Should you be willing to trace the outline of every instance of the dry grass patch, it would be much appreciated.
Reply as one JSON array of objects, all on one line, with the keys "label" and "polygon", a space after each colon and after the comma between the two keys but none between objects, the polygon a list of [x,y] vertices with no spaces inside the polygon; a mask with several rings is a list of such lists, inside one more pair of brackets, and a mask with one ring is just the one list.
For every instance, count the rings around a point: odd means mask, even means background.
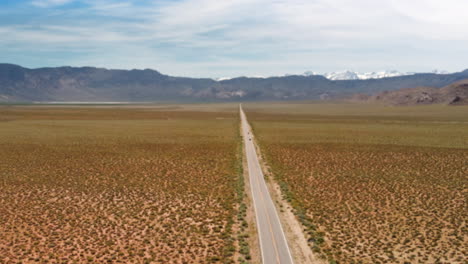
[{"label": "dry grass patch", "polygon": [[54,262],[71,261],[81,262],[200,263],[232,261],[232,224],[237,214],[238,156],[238,119],[235,114],[219,113],[158,111],[151,109],[91,109],[44,108],[38,109],[9,107],[0,109],[0,115],[9,122],[0,122],[0,237],[0,263],[32,262]]},{"label": "dry grass patch", "polygon": [[466,260],[468,237],[466,226],[468,212],[466,208],[468,181],[468,141],[466,117],[442,116],[431,117],[422,113],[407,115],[403,113],[389,116],[385,111],[373,113],[367,117],[361,114],[357,117],[346,111],[330,116],[320,116],[303,105],[297,105],[301,114],[292,114],[286,111],[279,115],[269,113],[265,110],[247,113],[252,123],[263,150],[276,178],[282,187],[283,192],[306,228],[312,249],[330,260],[342,263],[462,263]]}]

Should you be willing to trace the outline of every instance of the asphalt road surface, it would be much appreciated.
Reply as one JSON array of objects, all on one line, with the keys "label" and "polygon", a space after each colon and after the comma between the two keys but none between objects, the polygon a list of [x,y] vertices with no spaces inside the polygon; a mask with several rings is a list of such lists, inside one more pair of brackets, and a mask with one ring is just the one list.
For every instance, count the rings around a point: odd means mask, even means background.
[{"label": "asphalt road surface", "polygon": [[257,227],[259,235],[259,241],[262,258],[262,263],[267,264],[292,264],[293,262],[291,254],[274,204],[267,188],[254,145],[252,132],[241,106],[240,110],[243,138],[244,138],[250,183],[256,217]]}]

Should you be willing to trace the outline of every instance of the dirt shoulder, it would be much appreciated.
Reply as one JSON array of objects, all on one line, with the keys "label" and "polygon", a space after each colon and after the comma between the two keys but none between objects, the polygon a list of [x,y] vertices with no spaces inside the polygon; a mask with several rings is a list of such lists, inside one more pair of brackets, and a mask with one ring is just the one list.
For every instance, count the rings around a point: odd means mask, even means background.
[{"label": "dirt shoulder", "polygon": [[245,149],[243,144],[243,150],[244,154],[243,159],[244,175],[245,193],[245,197],[247,208],[246,220],[248,224],[247,232],[249,236],[247,240],[250,247],[250,251],[252,259],[251,259],[250,263],[255,264],[261,264],[261,257],[259,241],[255,215],[252,198],[250,182],[249,176],[247,168],[247,161],[245,157]]},{"label": "dirt shoulder", "polygon": [[[246,207],[246,210],[244,220],[246,221],[247,225],[244,232],[245,240],[247,243],[250,251],[250,255],[251,259],[246,261],[247,263],[256,264],[262,264],[258,234],[256,219],[253,204],[252,195],[246,157],[245,148],[244,142],[242,140],[242,162],[243,170],[244,190],[244,194],[243,201]],[[234,262],[244,264],[237,257]]]},{"label": "dirt shoulder", "polygon": [[255,140],[256,150],[259,156],[259,161],[266,179],[267,185],[272,198],[274,202],[290,248],[295,263],[320,264],[328,263],[326,261],[319,258],[312,251],[302,230],[306,229],[299,221],[294,214],[292,207],[289,204],[283,197],[280,187],[273,179],[273,175],[270,168],[264,159],[261,150]]}]

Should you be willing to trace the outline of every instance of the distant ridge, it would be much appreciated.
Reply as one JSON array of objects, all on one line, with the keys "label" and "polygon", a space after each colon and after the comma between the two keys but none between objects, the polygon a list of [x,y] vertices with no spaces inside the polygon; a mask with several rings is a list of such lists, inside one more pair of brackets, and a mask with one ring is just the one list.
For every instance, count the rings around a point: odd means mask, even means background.
[{"label": "distant ridge", "polygon": [[313,75],[309,76],[297,75],[263,78],[254,78],[242,77],[218,81],[207,78],[192,78],[168,76],[152,69],[138,70],[117,70],[89,67],[63,67],[30,69],[12,64],[0,64],[0,102],[66,102],[70,101],[87,102],[139,102],[162,101],[197,102],[281,100],[309,100],[341,98],[358,93],[370,95],[387,90],[391,91],[403,88],[426,87],[440,88],[461,80],[468,79],[468,70],[458,73],[444,74],[424,73],[378,79],[356,80],[330,80],[322,76]]},{"label": "distant ridge", "polygon": [[[302,74],[287,74],[280,76],[269,76],[272,77],[279,77],[299,75],[300,76],[322,76],[330,80],[358,80],[377,79],[410,75],[419,74],[415,72],[400,72],[395,70],[391,70],[368,72],[359,72],[348,70],[344,70],[346,71],[341,71],[324,73],[320,73],[311,71],[307,71]],[[430,72],[419,72],[422,73],[446,74],[450,74],[449,72],[437,69]],[[217,78],[214,78],[214,80],[219,81],[234,79],[230,77],[221,77]],[[251,78],[268,78],[263,76],[248,76]]]},{"label": "distant ridge", "polygon": [[[391,70],[371,72],[358,72],[347,70],[343,71],[333,72],[321,74],[309,71],[304,73],[305,76],[316,75],[321,75],[325,77],[330,80],[358,80],[377,79],[395,77],[402,76],[418,74],[415,72],[400,72],[395,70]],[[440,74],[450,74],[446,71],[434,70],[429,73]]]},{"label": "distant ridge", "polygon": [[406,88],[393,91],[386,91],[378,93],[372,96],[360,95],[356,95],[352,98],[356,101],[378,102],[390,105],[413,105],[436,104],[461,105],[468,105],[468,78],[467,80],[459,81],[441,88],[425,87]]}]

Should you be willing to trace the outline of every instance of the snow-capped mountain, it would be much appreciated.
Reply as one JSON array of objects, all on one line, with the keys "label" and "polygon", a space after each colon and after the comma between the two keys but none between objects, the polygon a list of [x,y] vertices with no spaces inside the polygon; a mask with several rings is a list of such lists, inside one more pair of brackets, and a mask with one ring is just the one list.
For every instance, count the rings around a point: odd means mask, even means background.
[{"label": "snow-capped mountain", "polygon": [[439,74],[449,74],[451,73],[445,70],[441,70],[435,69],[430,72],[430,73]]},{"label": "snow-capped mountain", "polygon": [[253,75],[251,76],[246,76],[230,77],[223,77],[211,78],[214,80],[219,82],[220,81],[230,80],[232,79],[244,77],[249,78],[257,78],[262,79],[267,77],[260,75]]},{"label": "snow-capped mountain", "polygon": [[215,81],[221,81],[233,79],[230,77],[217,77],[219,78],[214,78]]},{"label": "snow-capped mountain", "polygon": [[321,75],[331,80],[355,80],[376,79],[408,75],[415,74],[413,73],[403,73],[394,70],[390,71],[368,72],[360,73],[362,72],[357,72],[346,70],[347,71],[342,71],[319,74],[314,72],[308,71],[303,74],[306,76],[317,75]]},{"label": "snow-capped mountain", "polygon": [[[320,73],[311,71],[307,71],[302,74],[304,76],[323,76],[330,80],[358,80],[377,79],[393,77],[401,76],[412,75],[416,74],[416,72],[401,72],[394,70],[390,70],[374,72],[358,72],[347,70],[343,71],[324,73]],[[436,69],[426,73],[441,74],[451,74],[448,71]],[[220,81],[233,79],[229,77],[223,77],[221,78],[215,78],[216,81]],[[263,76],[249,76],[252,78],[266,78]],[[283,77],[296,75],[294,74],[284,74]]]},{"label": "snow-capped mountain", "polygon": [[348,71],[335,72],[327,73],[322,76],[326,77],[327,79],[334,80],[356,80],[360,79],[358,73],[351,71],[350,71],[346,70]]},{"label": "snow-capped mountain", "polygon": [[359,79],[375,79],[400,76],[407,75],[411,75],[415,73],[402,73],[395,70],[391,70],[393,71],[386,71],[374,72],[370,72],[366,73],[358,74]]},{"label": "snow-capped mountain", "polygon": [[[330,80],[357,80],[376,79],[400,76],[413,75],[417,73],[413,72],[401,72],[394,70],[387,71],[369,72],[358,72],[347,70],[343,71],[333,72],[321,74],[315,72],[309,71],[304,72],[303,76],[320,75],[325,77]],[[436,69],[428,73],[439,74],[449,74],[450,72]]]}]

